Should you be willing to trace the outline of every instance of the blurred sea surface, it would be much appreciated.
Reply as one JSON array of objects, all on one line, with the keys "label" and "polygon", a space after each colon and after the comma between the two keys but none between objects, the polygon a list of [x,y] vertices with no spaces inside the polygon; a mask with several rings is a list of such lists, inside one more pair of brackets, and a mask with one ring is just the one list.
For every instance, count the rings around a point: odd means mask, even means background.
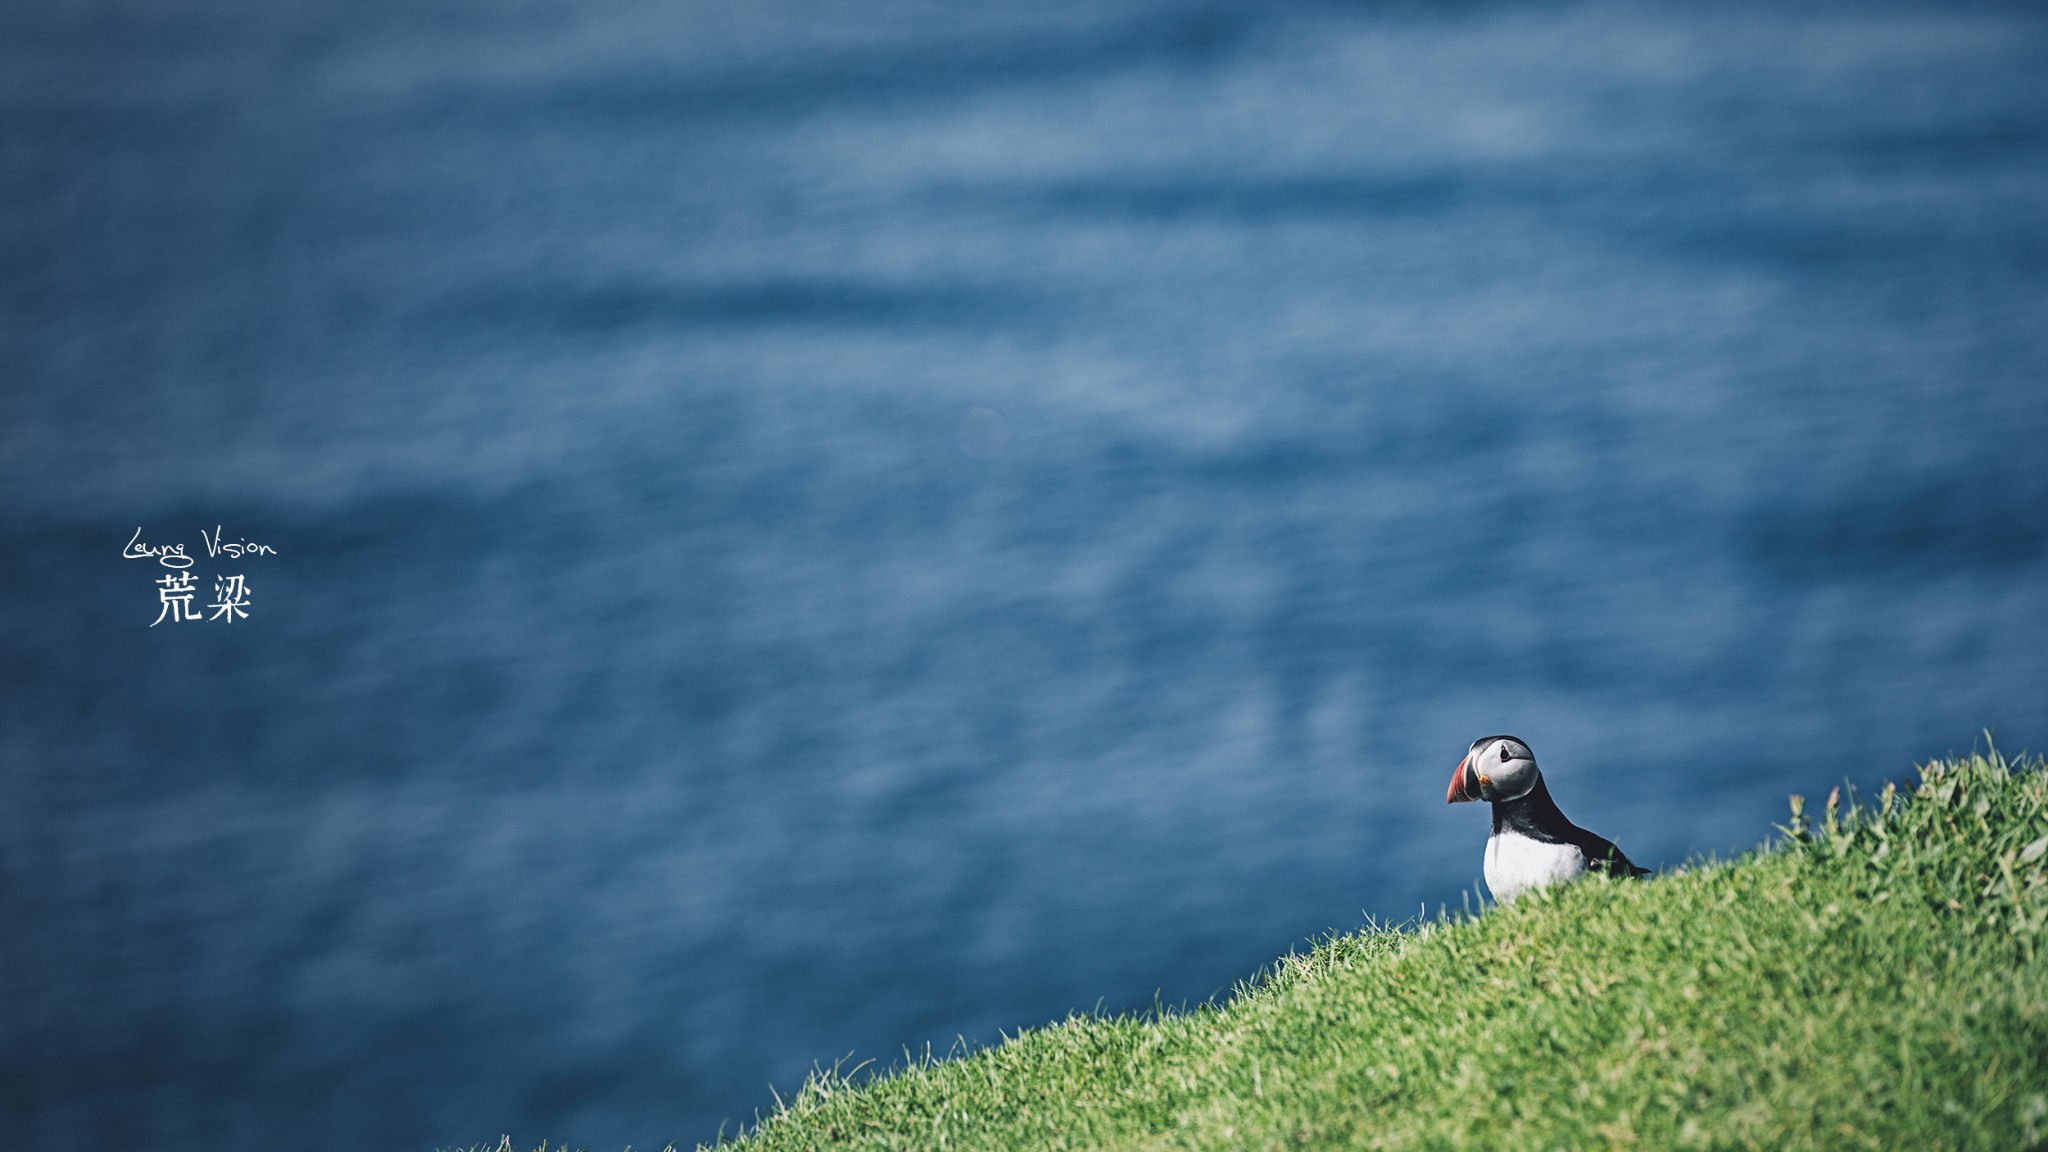
[{"label": "blurred sea surface", "polygon": [[[419,1149],[547,1139],[607,1150],[728,1134],[821,1063],[977,1043],[1079,1011],[1203,1000],[1313,934],[1462,902],[1477,885],[1486,816],[1440,799],[1468,740],[1504,730],[1531,740],[1565,809],[1653,866],[1758,844],[1792,792],[1881,783],[1992,728],[2006,749],[2048,742],[2048,14],[2035,4],[939,3],[83,0],[0,9],[0,1128],[25,1149]],[[245,576],[249,618],[152,623],[164,567],[120,556],[133,532],[192,554],[203,613],[216,576]],[[277,554],[209,557],[198,535],[215,528]]]}]

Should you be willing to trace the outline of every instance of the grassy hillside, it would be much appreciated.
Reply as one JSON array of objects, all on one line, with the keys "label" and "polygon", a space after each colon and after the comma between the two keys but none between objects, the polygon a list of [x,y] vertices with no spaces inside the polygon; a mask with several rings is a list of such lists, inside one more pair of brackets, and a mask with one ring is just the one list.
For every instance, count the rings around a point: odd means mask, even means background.
[{"label": "grassy hillside", "polygon": [[1804,1148],[2023,1149],[2048,1138],[2048,781],[2039,764],[2011,765],[1994,755],[1922,768],[1917,786],[1887,791],[1870,807],[1830,805],[1816,822],[1795,809],[1780,844],[1728,863],[1685,869],[1646,883],[1591,881],[1456,922],[1346,936],[1285,960],[1226,1004],[1152,1018],[1070,1019],[963,1058],[924,1063],[860,1083],[820,1075],[737,1147],[752,1152],[838,1147],[872,1149],[1209,1148]]}]

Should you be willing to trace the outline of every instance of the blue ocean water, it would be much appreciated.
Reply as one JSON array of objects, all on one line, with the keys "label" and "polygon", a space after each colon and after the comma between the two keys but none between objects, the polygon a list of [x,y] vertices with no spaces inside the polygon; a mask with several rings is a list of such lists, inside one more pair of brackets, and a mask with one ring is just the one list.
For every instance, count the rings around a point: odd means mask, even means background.
[{"label": "blue ocean water", "polygon": [[[2048,740],[2048,14],[2026,4],[1304,4],[1049,0],[1002,11],[938,3],[106,2],[0,9],[0,1125],[28,1149],[439,1148],[514,1139],[642,1149],[734,1130],[818,1065],[985,1041],[1068,1013],[1205,999],[1312,934],[1462,901],[1477,883],[1485,817],[1440,798],[1469,739],[1508,730],[1531,741],[1565,810],[1653,866],[1759,843],[1791,793],[1878,783],[1992,730],[2008,750]],[[220,575],[245,576],[249,617],[158,624],[160,564],[120,557],[133,533],[192,554],[202,606]],[[206,556],[213,528],[276,555]]]}]

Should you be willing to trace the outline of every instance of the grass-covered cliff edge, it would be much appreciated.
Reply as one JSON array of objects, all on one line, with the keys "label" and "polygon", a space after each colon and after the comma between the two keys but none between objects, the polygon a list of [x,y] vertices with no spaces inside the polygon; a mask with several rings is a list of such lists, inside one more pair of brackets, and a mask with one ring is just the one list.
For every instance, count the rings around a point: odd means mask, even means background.
[{"label": "grass-covered cliff edge", "polygon": [[859,1083],[821,1075],[737,1145],[737,1149],[1354,1148],[2026,1148],[2048,1144],[2048,781],[2040,762],[2009,764],[1995,753],[1921,768],[1918,781],[1872,800],[1794,816],[1777,844],[1734,860],[1670,872],[1648,883],[1590,881],[1455,922],[1346,936],[1280,962],[1271,975],[1221,1005],[1147,1018],[1073,1018],[967,1056],[917,1065]]}]

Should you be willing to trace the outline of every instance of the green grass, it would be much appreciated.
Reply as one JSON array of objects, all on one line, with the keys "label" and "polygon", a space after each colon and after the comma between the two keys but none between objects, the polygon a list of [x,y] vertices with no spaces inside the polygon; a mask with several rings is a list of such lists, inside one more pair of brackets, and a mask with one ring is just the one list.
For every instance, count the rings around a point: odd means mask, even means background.
[{"label": "green grass", "polygon": [[808,1149],[1275,1148],[1758,1148],[2016,1149],[2048,1146],[2048,821],[2048,781],[2039,762],[2012,764],[1993,754],[1926,766],[1916,787],[1888,789],[1873,805],[1830,805],[1816,824],[1795,809],[1779,843],[1730,862],[1693,865],[1642,883],[1592,880],[1470,917],[1335,937],[1305,955],[1290,955],[1223,1004],[1141,1017],[1073,1018],[954,1059],[920,1061],[879,1077],[818,1074],[731,1152]]}]

